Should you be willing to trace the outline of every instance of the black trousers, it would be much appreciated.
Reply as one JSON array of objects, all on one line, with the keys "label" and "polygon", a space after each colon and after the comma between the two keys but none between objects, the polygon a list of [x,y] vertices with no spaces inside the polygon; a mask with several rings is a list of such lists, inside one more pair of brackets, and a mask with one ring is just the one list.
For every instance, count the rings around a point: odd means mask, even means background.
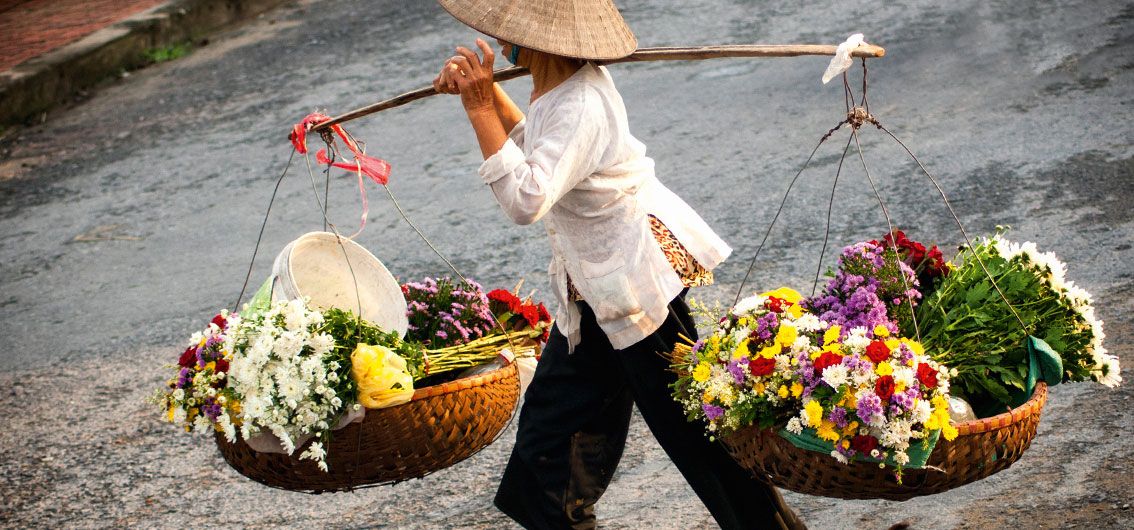
[{"label": "black trousers", "polygon": [[720,444],[709,441],[701,424],[688,422],[680,406],[672,399],[670,386],[676,378],[667,355],[682,335],[696,341],[696,330],[682,295],[670,303],[670,315],[658,331],[627,349],[614,351],[587,304],[578,302],[582,315],[581,342],[570,355],[566,338],[555,327],[540,360],[520,414],[516,442],[495,499],[496,506],[527,529],[595,528],[594,506],[608,486],[623,452],[633,405],[637,405],[651,432],[721,527],[726,529],[803,528],[777,491],[740,468]]}]

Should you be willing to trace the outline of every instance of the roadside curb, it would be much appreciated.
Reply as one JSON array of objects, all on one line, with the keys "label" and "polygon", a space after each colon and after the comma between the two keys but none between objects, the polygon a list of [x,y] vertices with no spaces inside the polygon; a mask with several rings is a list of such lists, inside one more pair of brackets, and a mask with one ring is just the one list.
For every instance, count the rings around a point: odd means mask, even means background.
[{"label": "roadside curb", "polygon": [[170,0],[98,31],[65,46],[24,62],[0,74],[0,126],[19,124],[41,115],[56,105],[68,101],[78,93],[122,71],[139,67],[150,62],[144,55],[147,50],[200,38],[223,26],[253,17],[289,0]]}]

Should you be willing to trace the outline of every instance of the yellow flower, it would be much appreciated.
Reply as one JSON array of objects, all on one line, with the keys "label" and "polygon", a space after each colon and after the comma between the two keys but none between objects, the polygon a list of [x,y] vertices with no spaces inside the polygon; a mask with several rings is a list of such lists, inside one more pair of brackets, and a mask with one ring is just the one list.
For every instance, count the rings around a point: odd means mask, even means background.
[{"label": "yellow flower", "polygon": [[889,336],[889,330],[885,326],[881,325],[877,325],[874,329],[874,336],[882,338]]},{"label": "yellow flower", "polygon": [[810,427],[819,427],[822,421],[823,411],[822,405],[816,400],[812,399],[806,404],[804,410],[807,416],[807,422]]},{"label": "yellow flower", "polygon": [[939,394],[934,396],[931,400],[931,404],[935,410],[944,410],[947,414],[949,405],[947,399]]},{"label": "yellow flower", "polygon": [[785,287],[760,294],[763,297],[775,297],[784,300],[791,304],[786,308],[786,312],[794,318],[799,318],[803,312],[800,302],[803,298],[800,293],[792,289]]},{"label": "yellow flower", "polygon": [[704,382],[708,380],[711,372],[709,364],[703,361],[694,368],[692,375],[693,375],[693,379],[697,382]]},{"label": "yellow flower", "polygon": [[167,414],[167,418],[170,423],[173,423],[174,421],[175,410],[175,406],[171,405],[168,409]]},{"label": "yellow flower", "polygon": [[787,287],[782,287],[777,289],[760,294],[759,296],[767,298],[768,297],[775,297],[792,303],[793,304],[797,304],[802,300],[802,296],[799,292]]},{"label": "yellow flower", "polygon": [[823,338],[823,342],[824,346],[832,344],[838,341],[841,331],[841,326],[837,325],[833,325],[825,331]]},{"label": "yellow flower", "polygon": [[759,354],[761,358],[762,357],[770,359],[778,355],[782,352],[782,348],[779,342],[777,342],[762,349]]},{"label": "yellow flower", "polygon": [[763,382],[759,382],[754,385],[753,390],[757,395],[762,394],[766,391],[766,386]]},{"label": "yellow flower", "polygon": [[733,352],[732,357],[735,360],[749,357],[749,350],[748,345],[750,341],[747,337],[738,344],[738,345],[735,351]]},{"label": "yellow flower", "polygon": [[835,430],[835,424],[831,421],[827,420],[823,420],[817,428],[817,435],[824,440],[833,442],[837,441],[840,437],[839,433]]},{"label": "yellow flower", "polygon": [[703,394],[702,398],[702,402],[707,404],[712,402],[714,398],[713,394],[710,389],[709,391],[708,388]]},{"label": "yellow flower", "polygon": [[215,361],[210,361],[204,366],[204,370],[213,371],[215,371]]},{"label": "yellow flower", "polygon": [[413,395],[413,380],[406,368],[405,360],[390,349],[379,345],[369,345],[359,343],[351,355],[352,368],[351,372],[359,391],[359,403],[368,408],[383,408],[409,402]]},{"label": "yellow flower", "polygon": [[789,388],[785,385],[781,385],[777,391],[777,395],[782,399],[786,399],[789,395]]},{"label": "yellow flower", "polygon": [[785,325],[781,325],[776,337],[776,343],[784,347],[790,347],[798,337],[798,330],[793,326],[783,324]]},{"label": "yellow flower", "polygon": [[958,436],[959,432],[953,425],[947,423],[942,426],[942,434],[947,441],[952,441]]},{"label": "yellow flower", "polygon": [[896,383],[894,389],[894,393],[901,393],[905,391],[906,390],[906,386],[902,383]]},{"label": "yellow flower", "polygon": [[882,376],[891,375],[893,372],[893,368],[888,362],[884,361],[876,366],[875,371],[877,375]]},{"label": "yellow flower", "polygon": [[826,351],[839,355],[843,355],[842,349],[843,345],[837,342],[826,347]]},{"label": "yellow flower", "polygon": [[791,394],[793,398],[798,398],[801,396],[803,389],[803,385],[798,382],[794,382],[791,386]]},{"label": "yellow flower", "polygon": [[884,340],[884,342],[887,347],[890,351],[894,351],[900,345],[901,341],[899,339],[892,338]]},{"label": "yellow flower", "polygon": [[852,436],[857,434],[858,429],[859,425],[857,421],[852,421],[842,431],[844,435],[848,436]]},{"label": "yellow flower", "polygon": [[743,317],[737,320],[739,321],[737,322],[738,326],[743,327],[747,327],[749,323],[749,318],[747,317]]},{"label": "yellow flower", "polygon": [[844,439],[841,444],[842,444],[842,447],[844,450],[849,449],[850,445],[850,440],[848,439]]},{"label": "yellow flower", "polygon": [[922,344],[916,341],[905,338],[901,338],[901,342],[906,344],[915,355],[919,356],[923,356],[925,352]]}]

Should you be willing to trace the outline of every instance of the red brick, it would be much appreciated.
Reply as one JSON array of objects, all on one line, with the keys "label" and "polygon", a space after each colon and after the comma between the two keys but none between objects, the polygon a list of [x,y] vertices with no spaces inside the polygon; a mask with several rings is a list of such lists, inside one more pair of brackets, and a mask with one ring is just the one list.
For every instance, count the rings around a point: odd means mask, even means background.
[{"label": "red brick", "polygon": [[59,48],[115,23],[160,4],[162,0],[0,0],[0,71],[7,70],[25,61]]}]

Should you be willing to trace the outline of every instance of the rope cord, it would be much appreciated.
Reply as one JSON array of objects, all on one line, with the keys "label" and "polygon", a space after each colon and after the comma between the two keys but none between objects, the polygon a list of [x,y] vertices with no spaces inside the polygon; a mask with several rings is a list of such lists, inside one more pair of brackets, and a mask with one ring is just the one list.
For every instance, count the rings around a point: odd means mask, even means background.
[{"label": "rope cord", "polygon": [[836,189],[843,165],[851,142],[851,138],[849,138],[840,158],[838,166],[832,185],[825,226],[823,245],[820,252],[815,277],[810,295],[814,298],[823,267],[823,260],[829,240],[830,228]]},{"label": "rope cord", "polygon": [[233,308],[234,313],[239,310],[239,305],[246,291],[261,242],[269,216],[280,186],[292,163],[296,150],[293,148],[284,169],[278,178],[270,198],[268,207],[266,212],[255,244],[254,249],[242,287]]}]

